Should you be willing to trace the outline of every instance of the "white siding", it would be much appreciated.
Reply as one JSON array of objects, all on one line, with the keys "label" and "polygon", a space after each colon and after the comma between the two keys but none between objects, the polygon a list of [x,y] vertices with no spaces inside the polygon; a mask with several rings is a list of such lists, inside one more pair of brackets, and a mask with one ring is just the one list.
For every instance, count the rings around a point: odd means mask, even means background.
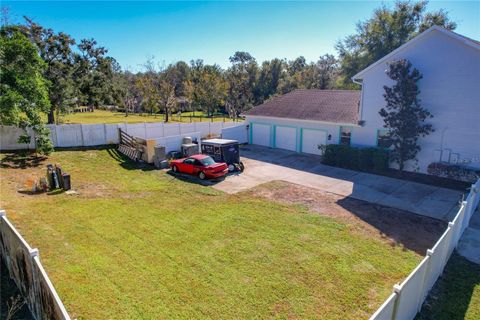
[{"label": "white siding", "polygon": [[[423,75],[423,79],[419,81],[421,105],[430,111],[435,117],[429,121],[436,131],[420,141],[422,149],[418,156],[418,167],[412,162],[406,169],[411,170],[417,169],[421,172],[426,172],[428,164],[434,161],[453,159],[466,160],[474,160],[470,165],[480,168],[480,51],[459,41],[439,31],[433,31],[417,42],[400,51],[390,59],[408,59]],[[366,120],[363,128],[354,128],[352,138],[352,145],[376,145],[377,130],[383,128],[383,122],[378,112],[385,104],[383,96],[384,91],[383,85],[392,85],[392,81],[384,74],[387,67],[386,63],[381,63],[365,73],[362,89],[362,120]]]}]

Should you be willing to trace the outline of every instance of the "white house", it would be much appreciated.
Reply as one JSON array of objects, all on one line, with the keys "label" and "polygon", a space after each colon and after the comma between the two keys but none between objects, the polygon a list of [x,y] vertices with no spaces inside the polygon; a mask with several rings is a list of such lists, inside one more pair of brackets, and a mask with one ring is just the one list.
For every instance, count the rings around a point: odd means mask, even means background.
[{"label": "white house", "polygon": [[[351,79],[362,86],[361,92],[357,91],[331,90],[298,90],[274,99],[245,113],[250,132],[250,143],[310,153],[319,153],[317,145],[324,143],[343,143],[355,146],[381,146],[385,143],[383,121],[378,111],[385,106],[383,86],[393,84],[386,74],[387,63],[394,60],[406,59],[423,74],[423,79],[419,81],[421,105],[432,113],[434,117],[428,121],[436,131],[419,141],[422,149],[417,156],[418,163],[411,162],[407,165],[406,170],[426,172],[429,164],[435,162],[461,163],[474,168],[480,168],[480,42],[465,37],[456,33],[435,26],[427,30],[360,72]],[[359,105],[355,106],[354,94],[358,94]],[[344,98],[347,94],[350,98],[347,103]],[[290,110],[289,114],[281,110]],[[349,113],[356,111],[355,116]]]}]

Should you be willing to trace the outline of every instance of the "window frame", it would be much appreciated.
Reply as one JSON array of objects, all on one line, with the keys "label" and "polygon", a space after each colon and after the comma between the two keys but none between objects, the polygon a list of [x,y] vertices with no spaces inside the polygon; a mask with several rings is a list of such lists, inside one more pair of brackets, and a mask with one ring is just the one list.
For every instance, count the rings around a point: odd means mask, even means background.
[{"label": "window frame", "polygon": [[194,165],[195,161],[195,159],[193,158],[188,158],[184,160],[183,163],[185,164]]},{"label": "window frame", "polygon": [[[388,134],[389,130],[387,129],[377,129],[376,146],[379,148],[385,149],[389,149],[392,145],[391,140],[388,146],[381,146],[380,143],[380,139],[386,139],[385,138],[385,137],[381,135],[386,134]],[[385,140],[381,140],[383,141]]]},{"label": "window frame", "polygon": [[[353,132],[352,127],[346,126],[340,126],[339,133],[339,143],[340,145],[344,145],[351,146],[352,138],[352,134]],[[344,132],[343,129],[348,129],[348,143],[344,143],[342,140],[343,138],[347,138],[343,136]]]}]

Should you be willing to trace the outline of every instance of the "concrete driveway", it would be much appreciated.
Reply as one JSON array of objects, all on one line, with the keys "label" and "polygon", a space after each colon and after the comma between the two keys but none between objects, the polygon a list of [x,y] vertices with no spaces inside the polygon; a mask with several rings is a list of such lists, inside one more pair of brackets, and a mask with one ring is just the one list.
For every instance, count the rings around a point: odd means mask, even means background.
[{"label": "concrete driveway", "polygon": [[241,148],[241,156],[246,168],[243,173],[227,176],[224,180],[217,183],[213,187],[228,193],[236,193],[273,180],[281,180],[344,196],[352,197],[357,199],[392,207],[443,220],[448,222],[455,215],[458,203],[461,198],[461,193],[457,191],[376,175],[322,165],[319,156],[301,154],[285,150],[249,145]]},{"label": "concrete driveway", "polygon": [[472,217],[469,224],[468,228],[464,232],[459,242],[457,249],[460,254],[469,260],[475,263],[480,264],[480,206]]}]

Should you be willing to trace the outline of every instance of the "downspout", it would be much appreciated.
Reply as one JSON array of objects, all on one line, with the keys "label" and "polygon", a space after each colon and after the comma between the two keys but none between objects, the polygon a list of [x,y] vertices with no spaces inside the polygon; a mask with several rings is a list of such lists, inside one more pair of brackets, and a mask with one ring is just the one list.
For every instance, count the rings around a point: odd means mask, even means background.
[{"label": "downspout", "polygon": [[351,79],[353,83],[357,84],[361,86],[361,96],[359,109],[359,122],[362,121],[363,121],[363,81],[359,81],[353,77]]},{"label": "downspout", "polygon": [[353,82],[357,84],[362,85],[362,82],[357,80],[353,77],[351,78],[352,82]]}]

